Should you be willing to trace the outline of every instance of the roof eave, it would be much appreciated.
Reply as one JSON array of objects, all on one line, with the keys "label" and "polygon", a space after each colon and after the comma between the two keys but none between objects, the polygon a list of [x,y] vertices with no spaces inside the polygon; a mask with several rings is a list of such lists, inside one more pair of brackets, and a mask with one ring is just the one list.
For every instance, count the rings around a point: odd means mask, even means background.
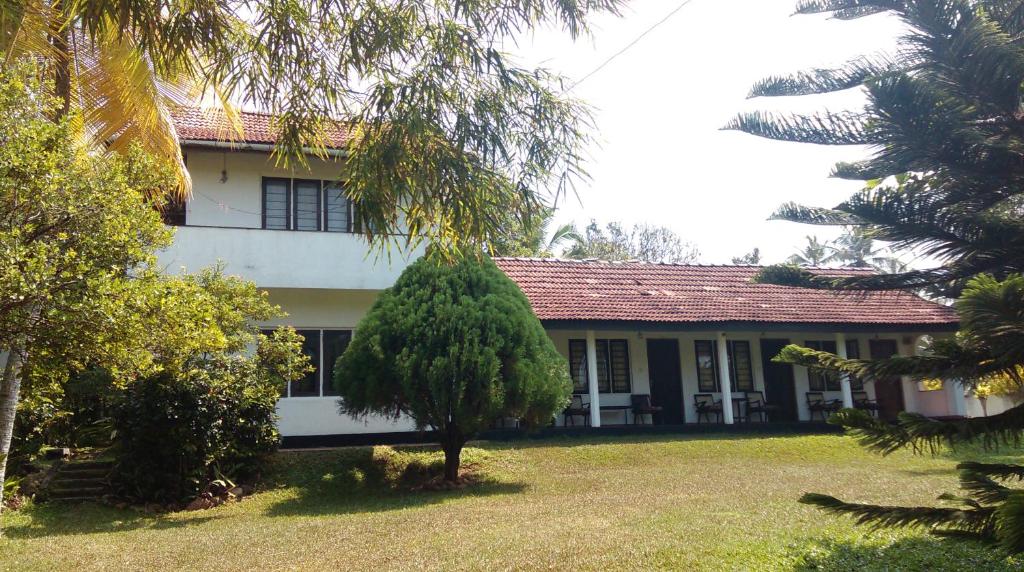
[{"label": "roof eave", "polygon": [[737,332],[820,332],[867,333],[926,333],[953,332],[959,329],[959,322],[923,323],[857,323],[835,322],[792,322],[736,321],[732,320],[709,322],[679,322],[636,320],[616,320],[542,319],[541,323],[549,330],[638,330],[662,332],[701,332],[714,331]]},{"label": "roof eave", "polygon": [[[273,152],[276,146],[271,143],[257,143],[241,141],[231,141],[200,139],[181,139],[180,143],[182,147],[229,150],[230,151],[244,151],[269,153]],[[326,154],[332,157],[343,158],[347,156],[347,150],[338,148],[326,148]],[[310,147],[303,147],[303,153],[309,155],[318,156],[320,152]]]}]

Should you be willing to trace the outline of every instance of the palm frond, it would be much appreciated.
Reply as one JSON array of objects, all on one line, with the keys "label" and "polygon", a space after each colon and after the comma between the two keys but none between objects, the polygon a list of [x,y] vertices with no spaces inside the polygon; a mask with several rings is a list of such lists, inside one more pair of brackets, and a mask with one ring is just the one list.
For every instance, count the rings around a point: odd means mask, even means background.
[{"label": "palm frond", "polygon": [[879,141],[869,133],[867,126],[860,114],[844,112],[840,113],[827,112],[814,115],[782,115],[763,112],[741,113],[724,126],[722,130],[736,130],[773,140],[830,145],[868,145]]},{"label": "palm frond", "polygon": [[789,202],[782,205],[770,216],[769,220],[785,220],[804,224],[821,225],[853,225],[862,223],[863,221],[850,213],[834,209],[804,206],[793,202]]},{"label": "palm frond", "polygon": [[987,538],[993,535],[995,509],[988,507],[977,509],[967,509],[932,507],[914,507],[884,506],[844,502],[832,496],[814,493],[807,493],[800,498],[799,502],[819,507],[830,513],[853,516],[857,524],[870,526],[875,529],[887,527],[910,527],[950,529]]},{"label": "palm frond", "polygon": [[834,17],[841,19],[852,19],[882,12],[901,9],[905,2],[898,0],[799,0],[794,14],[811,14],[831,12]]},{"label": "palm frond", "polygon": [[866,82],[896,71],[904,71],[904,67],[885,56],[859,58],[848,62],[845,66],[834,69],[815,69],[786,76],[773,76],[756,82],[748,94],[748,98],[765,97],[796,96],[827,93],[849,89],[862,85]]}]

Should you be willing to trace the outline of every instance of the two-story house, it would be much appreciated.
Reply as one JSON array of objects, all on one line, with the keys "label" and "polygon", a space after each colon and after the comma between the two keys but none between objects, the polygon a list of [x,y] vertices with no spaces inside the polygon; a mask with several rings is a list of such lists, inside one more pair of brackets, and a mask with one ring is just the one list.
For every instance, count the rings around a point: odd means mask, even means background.
[{"label": "two-story house", "polygon": [[[874,293],[856,296],[751,283],[757,266],[697,266],[506,258],[496,262],[521,287],[567,361],[586,419],[558,416],[554,423],[610,424],[639,421],[629,410],[635,395],[646,396],[662,411],[654,421],[668,424],[753,421],[757,417],[744,412],[752,397],[772,403],[775,420],[811,420],[819,400],[841,404],[874,403],[880,416],[891,417],[903,409],[944,416],[965,415],[971,406],[956,383],[937,388],[901,380],[877,383],[826,375],[770,361],[784,344],[794,342],[852,357],[881,357],[914,352],[922,335],[949,335],[958,323],[951,309],[910,294]],[[318,370],[287,388],[279,403],[281,433],[286,437],[389,433],[414,430],[412,422],[370,418],[358,420],[339,415],[330,380],[333,365],[379,292],[390,285],[418,252],[378,257],[357,232],[358,219],[343,194],[344,176],[341,155],[347,135],[342,129],[331,135],[335,154],[327,160],[311,159],[309,169],[285,170],[269,158],[274,142],[268,115],[243,113],[244,139],[227,143],[222,141],[223,126],[196,110],[177,113],[176,124],[193,184],[193,196],[179,211],[168,214],[168,221],[178,226],[173,245],[159,255],[161,264],[170,271],[195,270],[221,261],[228,272],[252,280],[289,314],[280,322],[290,324],[306,337],[306,349]],[[727,404],[712,418],[699,415],[705,402]]]}]

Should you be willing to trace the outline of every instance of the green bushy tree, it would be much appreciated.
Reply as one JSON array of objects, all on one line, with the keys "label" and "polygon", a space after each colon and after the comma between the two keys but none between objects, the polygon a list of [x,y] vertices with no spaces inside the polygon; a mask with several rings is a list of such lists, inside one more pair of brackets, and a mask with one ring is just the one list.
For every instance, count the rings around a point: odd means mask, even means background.
[{"label": "green bushy tree", "polygon": [[408,415],[420,428],[434,430],[445,454],[445,480],[454,481],[458,478],[461,451],[467,441],[501,417],[516,417],[528,424],[546,423],[567,404],[572,389],[566,362],[551,342],[522,292],[490,259],[467,258],[451,265],[428,255],[407,268],[392,287],[384,291],[358,326],[356,336],[337,364],[335,379],[341,413],[359,416],[374,414],[395,418]]},{"label": "green bushy tree", "polygon": [[135,151],[124,157],[96,156],[78,144],[68,120],[56,122],[50,120],[55,102],[40,94],[44,92],[27,66],[6,64],[0,68],[0,202],[0,351],[4,364],[0,387],[0,483],[4,480],[18,402],[21,391],[22,365],[35,370],[59,355],[72,362],[90,359],[116,361],[130,369],[133,356],[123,350],[123,344],[115,343],[125,302],[144,290],[146,279],[131,276],[126,269],[145,267],[152,259],[153,250],[170,242],[170,233],[164,228],[156,211],[142,197],[169,184],[164,166]]},{"label": "green bushy tree", "polygon": [[[865,161],[837,164],[833,176],[866,181],[865,188],[832,209],[786,204],[774,216],[790,221],[856,227],[860,244],[876,238],[939,260],[933,268],[909,269],[890,264],[892,272],[837,279],[789,267],[769,268],[760,278],[765,281],[844,290],[926,290],[955,300],[962,327],[954,338],[935,340],[923,355],[882,360],[841,360],[832,354],[789,345],[778,359],[811,367],[843,371],[868,379],[904,375],[921,380],[943,380],[972,388],[998,380],[1001,385],[1024,387],[1024,183],[1022,108],[1024,88],[1024,2],[1017,0],[802,0],[797,13],[829,13],[842,20],[886,12],[897,15],[909,28],[894,53],[859,58],[839,69],[820,69],[789,76],[768,78],[754,86],[750,96],[788,96],[823,93],[863,87],[868,103],[861,111],[797,116],[754,113],[739,115],[728,127],[774,139],[820,144],[869,146],[873,154]],[[939,533],[969,535],[996,541],[1011,552],[1024,552],[1024,490],[1007,485],[1024,480],[1024,466],[968,462],[960,465],[963,496],[942,495],[953,507],[895,507],[847,503],[826,495],[810,494],[802,500],[835,512],[856,515],[858,522],[884,526],[923,526]],[[878,422],[858,411],[843,411],[833,417],[869,446],[886,453],[907,446],[916,448],[979,440],[989,445],[1018,440],[1024,433],[1024,405],[995,416],[953,421],[932,420],[918,414],[901,413],[897,427]]]}]

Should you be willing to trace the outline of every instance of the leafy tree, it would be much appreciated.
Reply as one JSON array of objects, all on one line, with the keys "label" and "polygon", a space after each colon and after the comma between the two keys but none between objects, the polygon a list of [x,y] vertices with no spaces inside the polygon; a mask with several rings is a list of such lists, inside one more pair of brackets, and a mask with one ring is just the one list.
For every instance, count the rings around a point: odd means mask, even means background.
[{"label": "leafy tree", "polygon": [[554,257],[562,245],[570,241],[576,242],[582,240],[572,223],[567,223],[549,232],[555,213],[554,209],[544,208],[540,213],[532,216],[525,222],[513,216],[508,217],[507,226],[500,235],[488,241],[491,254],[498,256],[546,257]]},{"label": "leafy tree", "polygon": [[753,250],[741,256],[732,258],[731,260],[732,264],[741,265],[756,265],[760,263],[761,259],[761,254],[759,248],[755,247]]},{"label": "leafy tree", "polygon": [[[815,143],[872,145],[874,152],[866,161],[836,165],[833,175],[868,181],[864,189],[832,209],[786,204],[775,217],[808,223],[858,226],[871,237],[914,249],[940,261],[934,268],[835,279],[790,268],[773,268],[763,279],[823,288],[872,290],[924,288],[955,299],[962,327],[953,339],[935,339],[923,355],[873,361],[844,359],[798,346],[788,346],[779,357],[785,361],[872,378],[906,374],[914,379],[964,383],[969,389],[997,380],[1024,388],[1024,277],[1024,224],[1021,220],[1024,171],[1017,152],[1024,140],[1020,132],[1024,55],[1020,39],[1024,29],[1024,2],[961,0],[804,0],[797,5],[798,13],[830,13],[841,20],[881,12],[895,12],[910,29],[895,53],[858,59],[839,70],[815,70],[788,77],[767,78],[752,89],[753,96],[804,95],[864,86],[869,101],[862,112],[788,116],[757,113],[740,115],[729,127],[775,139]],[[959,465],[966,498],[943,495],[955,507],[894,507],[847,503],[826,495],[810,494],[802,500],[835,512],[856,515],[858,522],[884,526],[921,526],[943,533],[969,535],[997,541],[1012,552],[1024,551],[1024,490],[1006,485],[1024,479],[1024,466],[969,463]],[[903,412],[896,427],[875,421],[860,412],[846,410],[833,417],[868,446],[883,452],[980,440],[987,445],[1019,440],[1024,431],[1024,405],[995,416],[945,422]]]},{"label": "leafy tree", "polygon": [[876,241],[863,226],[851,226],[836,240],[832,248],[833,252],[826,260],[831,261],[838,261],[844,265],[860,268],[873,268],[893,273],[902,271],[907,267],[899,259],[889,254],[887,249],[883,247],[876,247]]},{"label": "leafy tree", "polygon": [[267,3],[244,0],[135,2],[110,3],[30,0],[0,3],[0,45],[6,62],[23,55],[41,62],[52,92],[62,101],[53,114],[60,116],[77,109],[82,131],[99,144],[122,150],[133,140],[159,156],[175,159],[180,179],[186,178],[169,112],[177,104],[194,103],[202,96],[219,104],[227,138],[240,136],[238,109],[231,102],[273,113],[279,161],[303,166],[309,149],[322,154],[328,136],[342,127],[353,130],[345,167],[346,192],[369,223],[362,226],[369,237],[410,236],[411,241],[426,238],[460,252],[465,244],[482,243],[509,213],[525,220],[543,205],[546,188],[562,193],[583,176],[582,149],[589,139],[590,117],[585,107],[565,92],[562,78],[542,69],[525,69],[498,48],[504,39],[536,27],[558,27],[574,38],[588,31],[588,20],[596,13],[618,13],[622,0],[535,0],[394,2],[379,0],[287,0]]},{"label": "leafy tree", "polygon": [[573,259],[584,259],[595,258],[603,260],[641,260],[647,262],[684,263],[693,263],[699,258],[700,253],[696,246],[683,240],[669,228],[643,224],[635,224],[631,231],[627,232],[620,222],[608,222],[603,231],[595,220],[591,220],[584,233],[564,255]]},{"label": "leafy tree", "polygon": [[283,315],[252,282],[222,275],[222,268],[211,268],[194,275],[159,279],[135,309],[143,318],[134,323],[149,334],[139,338],[140,352],[151,359],[152,365],[134,379],[113,381],[121,389],[115,393],[111,416],[116,434],[116,465],[112,480],[119,493],[138,500],[176,502],[198,495],[209,482],[219,478],[242,479],[255,477],[263,459],[278,447],[276,404],[286,384],[300,379],[312,369],[302,349],[302,337],[290,328],[280,328],[267,337],[254,325]]},{"label": "leafy tree", "polygon": [[134,356],[113,342],[126,301],[134,297],[145,280],[128,275],[126,268],[143,268],[152,261],[152,251],[169,243],[170,235],[143,196],[169,183],[164,168],[134,151],[127,159],[99,156],[76,144],[69,121],[49,121],[53,104],[21,69],[0,68],[0,175],[0,325],[0,355],[4,355],[3,377],[0,381],[0,483],[4,478],[20,390],[22,365],[31,356],[69,356],[74,359],[109,360],[130,368]]},{"label": "leafy tree", "polygon": [[384,291],[358,326],[358,334],[337,363],[335,381],[341,413],[359,416],[374,414],[391,417],[408,416],[422,429],[434,429],[445,454],[445,480],[454,481],[458,478],[461,450],[468,440],[500,418],[515,417],[530,425],[548,422],[567,402],[572,389],[565,360],[557,351],[519,289],[491,260],[467,258],[451,266],[430,255],[407,267],[394,286]]},{"label": "leafy tree", "polygon": [[823,242],[819,240],[817,236],[810,236],[806,236],[807,244],[799,251],[791,256],[787,261],[792,264],[809,267],[818,267],[823,265],[828,262],[831,256],[832,248],[828,241]]}]

